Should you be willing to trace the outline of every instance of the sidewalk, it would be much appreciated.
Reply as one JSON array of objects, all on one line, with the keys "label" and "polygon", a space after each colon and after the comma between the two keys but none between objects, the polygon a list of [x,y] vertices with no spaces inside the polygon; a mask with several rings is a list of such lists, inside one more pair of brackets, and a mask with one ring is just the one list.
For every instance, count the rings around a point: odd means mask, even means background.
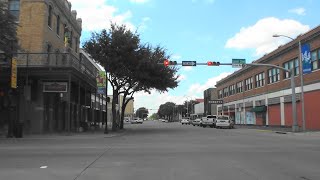
[{"label": "sidewalk", "polygon": [[108,134],[104,134],[104,130],[103,129],[100,129],[96,130],[89,130],[85,132],[69,132],[71,133],[66,132],[56,133],[36,134],[23,134],[23,138],[6,138],[6,136],[4,135],[0,136],[0,140],[3,139],[48,139],[62,139],[60,138],[69,139],[86,139],[105,138],[110,138],[124,135],[126,131],[124,130],[119,130],[115,132],[112,132],[110,129]]},{"label": "sidewalk", "polygon": [[308,130],[304,132],[292,132],[292,128],[290,127],[282,127],[266,126],[248,125],[235,125],[235,128],[242,129],[254,129],[263,131],[267,132],[267,131],[276,133],[281,134],[288,134],[302,136],[309,136],[320,137],[320,131],[314,131]]}]

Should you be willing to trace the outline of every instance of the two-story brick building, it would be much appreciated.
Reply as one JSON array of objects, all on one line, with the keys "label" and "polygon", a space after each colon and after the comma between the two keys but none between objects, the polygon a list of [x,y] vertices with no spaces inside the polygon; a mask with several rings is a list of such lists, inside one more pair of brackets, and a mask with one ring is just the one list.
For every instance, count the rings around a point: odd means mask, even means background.
[{"label": "two-story brick building", "polygon": [[[292,110],[290,74],[275,68],[256,66],[248,66],[239,70],[218,82],[216,86],[218,91],[219,98],[224,100],[224,104],[217,107],[220,114],[227,114],[234,118],[237,124],[247,124],[277,126],[292,126]],[[279,47],[270,53],[253,62],[260,63],[277,65],[289,69],[294,68],[297,98],[297,107],[298,123],[300,127],[302,126],[301,99],[300,71],[298,58],[299,52],[299,40],[303,46],[306,43],[310,44],[311,52],[311,62],[312,72],[308,74],[303,74],[304,82],[304,87],[305,121],[307,129],[320,129],[320,70],[320,25],[306,33],[299,36],[291,42]]]},{"label": "two-story brick building", "polygon": [[[1,0],[8,2],[8,8],[12,14],[16,16],[18,24],[17,34],[21,50],[16,54],[12,54],[17,58],[18,70],[16,94],[17,99],[16,116],[13,117],[4,110],[2,112],[1,121],[8,122],[23,123],[25,132],[38,133],[69,131],[77,131],[83,121],[90,120],[91,100],[91,94],[96,92],[96,77],[98,69],[94,65],[79,49],[79,41],[82,29],[82,20],[77,17],[77,12],[72,9],[71,3],[66,0]],[[10,77],[9,73],[2,73],[0,76],[0,82],[3,94],[9,91]],[[1,65],[1,69],[5,71],[6,67]]]}]

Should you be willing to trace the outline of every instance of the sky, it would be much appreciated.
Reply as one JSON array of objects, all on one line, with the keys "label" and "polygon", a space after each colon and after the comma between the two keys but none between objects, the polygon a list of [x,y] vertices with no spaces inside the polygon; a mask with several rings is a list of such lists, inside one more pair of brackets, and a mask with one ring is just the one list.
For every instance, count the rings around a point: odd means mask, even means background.
[{"label": "sky", "polygon": [[[266,1],[248,0],[89,0],[69,0],[72,4],[72,9],[77,10],[79,16],[83,21],[83,29],[81,39],[81,44],[89,39],[91,32],[98,32],[102,29],[108,29],[111,21],[120,24],[124,24],[129,28],[139,33],[143,43],[149,43],[155,46],[160,45],[166,49],[172,60],[179,62],[184,61],[196,61],[203,64],[209,61],[217,61],[223,63],[231,63],[233,58],[245,59],[249,63],[274,50],[278,47],[290,41],[290,39],[282,37],[276,38],[272,37],[273,34],[282,34],[294,38],[320,25],[319,16],[320,0],[270,0]],[[179,86],[162,94],[154,90],[151,94],[139,93],[135,94],[135,110],[141,107],[146,107],[150,113],[157,112],[158,106],[166,102],[173,102],[181,105],[184,101],[198,98],[203,99],[203,91],[215,86],[216,82],[237,70],[229,66],[210,67],[206,66],[197,66],[195,67],[180,67],[178,72],[179,78]]]}]

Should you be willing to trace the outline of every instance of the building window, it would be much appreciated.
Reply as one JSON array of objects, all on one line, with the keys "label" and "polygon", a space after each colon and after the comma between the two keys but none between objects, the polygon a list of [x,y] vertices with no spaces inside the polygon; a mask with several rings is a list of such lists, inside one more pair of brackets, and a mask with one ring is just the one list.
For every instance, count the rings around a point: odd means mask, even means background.
[{"label": "building window", "polygon": [[251,90],[253,87],[253,78],[251,77],[245,80],[245,84],[246,90]]},{"label": "building window", "polygon": [[235,85],[231,85],[230,87],[229,85],[229,93],[230,95],[234,95],[236,92],[236,90]]},{"label": "building window", "polygon": [[228,97],[229,96],[228,87],[226,87],[225,89],[224,87],[223,93],[223,97]]},{"label": "building window", "polygon": [[313,51],[312,53],[311,51],[311,58],[312,70],[314,70],[318,69],[319,65],[318,67],[317,51]]},{"label": "building window", "polygon": [[223,95],[222,90],[219,90],[219,99],[222,99],[223,97]]},{"label": "building window", "polygon": [[280,69],[276,68],[273,68],[268,70],[269,84],[274,83],[280,81]]},{"label": "building window", "polygon": [[[299,64],[298,59],[294,59],[296,60],[292,60],[284,63],[283,66],[286,69],[290,70],[294,68],[294,74],[295,76],[299,74]],[[284,79],[290,78],[291,77],[291,73],[290,73],[286,71],[284,73]]]},{"label": "building window", "polygon": [[263,87],[265,84],[265,73],[261,73],[259,74],[258,74],[255,76],[256,80],[256,85],[255,83],[256,87],[256,88],[261,87]]},{"label": "building window", "polygon": [[10,14],[13,14],[11,15],[15,16],[16,20],[19,21],[20,9],[20,0],[9,0],[8,3]]},{"label": "building window", "polygon": [[52,6],[49,5],[48,14],[48,25],[51,29],[52,25]]},{"label": "building window", "polygon": [[239,81],[241,82],[238,82],[236,88],[237,86],[237,93],[239,93],[243,92],[243,81]]},{"label": "building window", "polygon": [[56,31],[57,35],[60,35],[60,16],[57,16],[57,22]]}]

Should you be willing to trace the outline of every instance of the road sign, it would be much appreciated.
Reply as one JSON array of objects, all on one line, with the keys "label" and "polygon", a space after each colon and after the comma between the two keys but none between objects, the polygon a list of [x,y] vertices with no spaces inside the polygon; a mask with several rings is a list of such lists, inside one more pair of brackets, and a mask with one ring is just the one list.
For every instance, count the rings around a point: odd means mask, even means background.
[{"label": "road sign", "polygon": [[208,103],[211,104],[223,104],[223,100],[209,100]]},{"label": "road sign", "polygon": [[182,66],[196,66],[197,65],[196,61],[182,61]]},{"label": "road sign", "polygon": [[16,89],[17,87],[17,60],[14,58],[12,58],[11,65],[11,88],[12,88]]},{"label": "road sign", "polygon": [[232,67],[235,68],[242,68],[244,64],[245,65],[246,64],[246,60],[244,59],[232,59]]}]

